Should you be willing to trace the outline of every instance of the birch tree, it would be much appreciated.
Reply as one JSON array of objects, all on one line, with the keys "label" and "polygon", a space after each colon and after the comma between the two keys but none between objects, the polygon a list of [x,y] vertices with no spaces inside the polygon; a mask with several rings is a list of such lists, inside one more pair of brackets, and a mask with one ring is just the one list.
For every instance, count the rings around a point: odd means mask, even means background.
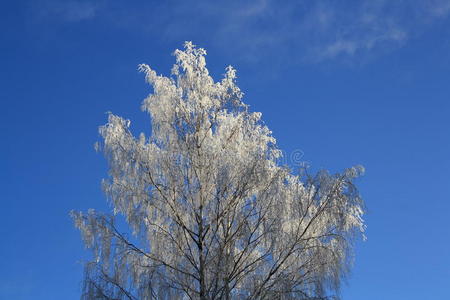
[{"label": "birch tree", "polygon": [[103,140],[99,147],[109,162],[109,178],[103,181],[104,190],[114,211],[107,215],[90,209],[87,213],[71,212],[76,227],[80,229],[85,245],[92,250],[93,260],[86,265],[81,299],[321,299],[338,296],[339,285],[351,266],[353,239],[364,232],[363,203],[352,181],[362,173],[362,167],[352,167],[337,175],[322,171],[313,176],[303,172],[296,172],[279,163],[281,153],[271,132],[261,119],[261,113],[251,111],[242,100],[243,94],[236,84],[236,70],[228,66],[222,80],[215,82],[209,74],[205,61],[206,51],[186,41],[183,50],[175,50],[176,62],[169,77],[159,75],[146,64],[138,66],[154,90],[142,103],[142,109],[149,114],[151,122],[150,134],[136,137],[130,132],[130,121],[109,113],[108,123],[99,129]]}]

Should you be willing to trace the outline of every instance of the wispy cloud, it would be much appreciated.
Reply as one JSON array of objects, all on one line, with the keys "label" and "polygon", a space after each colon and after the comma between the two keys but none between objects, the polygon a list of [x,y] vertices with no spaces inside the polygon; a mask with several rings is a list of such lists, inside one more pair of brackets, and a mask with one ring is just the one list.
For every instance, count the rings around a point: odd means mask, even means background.
[{"label": "wispy cloud", "polygon": [[[233,1],[215,2],[199,1],[167,6],[163,10],[153,9],[152,28],[165,28],[164,34],[166,38],[176,40],[199,33],[203,36],[209,36],[211,41],[218,47],[234,53],[247,60],[259,61],[268,55],[272,57],[278,53],[280,57],[288,55],[304,62],[320,62],[340,58],[353,58],[374,56],[391,51],[404,45],[410,40],[429,30],[436,21],[450,16],[450,0],[415,0],[407,1],[363,0],[354,2],[321,0],[311,2],[263,0],[255,1]],[[169,14],[170,18],[158,18],[162,13]]]},{"label": "wispy cloud", "polygon": [[374,1],[368,2],[361,1],[359,5],[350,7],[327,5],[322,4],[312,9],[311,13],[303,25],[307,31],[300,29],[304,37],[309,41],[309,45],[305,49],[307,57],[314,61],[319,61],[331,59],[341,56],[367,55],[376,52],[382,52],[397,47],[402,46],[410,37],[409,28],[403,23],[402,16],[397,7],[390,7],[383,1]]},{"label": "wispy cloud", "polygon": [[[434,24],[450,15],[450,0],[421,0],[399,1],[377,0],[343,1],[324,0],[308,1],[247,0],[208,1],[204,0],[187,1],[157,1],[115,2],[114,6],[109,2],[101,2],[107,20],[118,26],[125,26],[133,30],[146,31],[165,40],[180,42],[187,39],[198,41],[199,37],[220,49],[243,60],[257,62],[263,61],[267,57],[283,61],[283,57],[289,57],[291,61],[314,63],[340,59],[355,59],[375,57],[403,46],[416,37],[432,29]],[[61,18],[67,21],[80,21],[95,17],[99,11],[100,2],[92,0],[44,0],[49,4],[45,6],[47,13]]]},{"label": "wispy cloud", "polygon": [[427,9],[430,14],[435,17],[443,17],[447,16],[450,12],[450,1],[446,0],[430,0],[427,2]]},{"label": "wispy cloud", "polygon": [[77,22],[85,20],[94,18],[97,13],[101,3],[100,1],[96,1],[64,0],[45,0],[41,1],[38,1],[38,3],[35,7],[38,15],[42,18],[57,18],[67,22]]}]

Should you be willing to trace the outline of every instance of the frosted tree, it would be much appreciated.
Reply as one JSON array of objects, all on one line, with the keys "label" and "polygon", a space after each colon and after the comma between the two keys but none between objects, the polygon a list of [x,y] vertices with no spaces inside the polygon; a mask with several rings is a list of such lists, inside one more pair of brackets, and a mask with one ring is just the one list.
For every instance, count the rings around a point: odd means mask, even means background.
[{"label": "frosted tree", "polygon": [[[104,189],[114,211],[109,215],[90,210],[86,213],[71,212],[76,225],[80,229],[86,246],[92,250],[94,259],[86,264],[82,299],[323,299],[337,296],[340,283],[347,273],[351,264],[352,242],[357,235],[363,235],[363,203],[352,181],[362,172],[362,167],[354,167],[333,175],[323,171],[312,177],[304,172],[293,172],[290,168],[279,163],[281,153],[271,132],[262,122],[260,113],[250,112],[248,106],[242,102],[243,94],[236,85],[236,71],[229,66],[222,80],[215,83],[207,71],[205,60],[206,51],[187,42],[184,50],[175,50],[176,63],[170,77],[160,76],[146,64],[138,66],[154,90],[143,102],[142,109],[150,114],[151,134],[147,137],[142,133],[136,138],[130,131],[130,121],[110,113],[107,125],[99,127],[103,142],[99,145],[110,165],[109,179],[104,181]],[[116,219],[123,215],[122,224]]]}]

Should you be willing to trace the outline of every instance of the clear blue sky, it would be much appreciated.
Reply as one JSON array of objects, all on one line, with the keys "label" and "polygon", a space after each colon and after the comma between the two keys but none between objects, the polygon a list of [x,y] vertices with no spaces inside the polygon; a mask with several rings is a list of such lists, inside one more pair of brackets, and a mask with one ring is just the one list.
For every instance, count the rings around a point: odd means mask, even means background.
[{"label": "clear blue sky", "polygon": [[140,103],[151,90],[137,70],[138,63],[147,63],[161,73],[168,74],[174,59],[171,53],[187,39],[208,50],[207,63],[217,80],[229,63],[238,69],[239,85],[246,94],[244,100],[255,111],[260,111],[286,154],[301,148],[305,159],[314,169],[325,168],[335,171],[357,164],[365,165],[367,173],[358,183],[367,205],[368,241],[356,243],[355,267],[342,292],[345,300],[409,299],[449,299],[450,273],[450,63],[450,0],[372,1],[202,1],[27,0],[21,1],[3,1],[1,10],[0,53],[1,146],[0,151],[0,299],[78,299],[83,269],[79,261],[87,257],[78,232],[74,229],[68,214],[70,210],[109,209],[100,188],[100,180],[107,175],[105,159],[94,151],[93,145],[99,138],[96,128],[106,122],[105,112],[110,111],[132,120],[135,132],[148,130],[148,116],[140,111]]}]

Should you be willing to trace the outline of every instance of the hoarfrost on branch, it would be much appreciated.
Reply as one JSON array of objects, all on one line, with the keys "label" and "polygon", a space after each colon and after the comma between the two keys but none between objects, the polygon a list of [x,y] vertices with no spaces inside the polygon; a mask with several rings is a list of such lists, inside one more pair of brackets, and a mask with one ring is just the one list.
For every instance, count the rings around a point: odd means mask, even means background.
[{"label": "hoarfrost on branch", "polygon": [[[86,264],[82,299],[324,299],[328,296],[337,296],[341,279],[345,276],[351,263],[352,240],[355,236],[364,232],[363,203],[352,181],[363,172],[362,167],[354,167],[334,176],[323,170],[313,177],[303,172],[294,174],[289,168],[278,163],[281,153],[271,132],[262,122],[260,113],[250,112],[248,106],[242,102],[243,94],[236,84],[236,71],[229,66],[222,80],[216,83],[208,73],[205,60],[206,51],[186,41],[185,50],[175,50],[176,63],[170,77],[160,76],[146,64],[138,66],[154,89],[153,93],[143,101],[142,107],[151,117],[151,134],[147,138],[143,133],[137,138],[130,133],[130,121],[109,113],[108,123],[99,129],[104,142],[99,146],[109,161],[110,177],[102,183],[115,212],[111,216],[90,210],[86,213],[72,212],[76,227],[80,229],[86,246],[93,250],[94,260]],[[116,215],[123,215],[130,228],[130,234],[123,233],[116,224]]]}]

